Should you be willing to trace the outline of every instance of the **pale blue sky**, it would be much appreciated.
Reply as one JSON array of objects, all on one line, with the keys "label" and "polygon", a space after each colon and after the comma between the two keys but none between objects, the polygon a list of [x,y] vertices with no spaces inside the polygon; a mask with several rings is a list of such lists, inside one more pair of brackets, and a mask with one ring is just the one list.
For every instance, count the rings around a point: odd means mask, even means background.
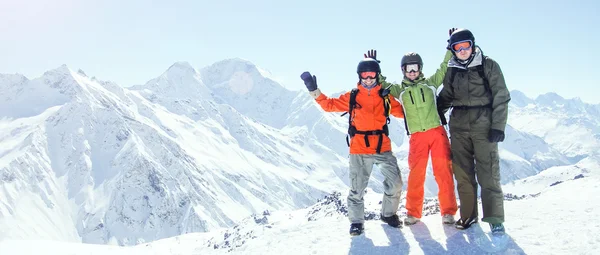
[{"label": "pale blue sky", "polygon": [[272,73],[285,86],[293,90],[305,89],[299,76],[305,69],[317,75],[319,87],[328,94],[352,88],[357,81],[356,66],[365,51],[372,48],[377,49],[384,75],[399,81],[402,76],[399,66],[402,55],[409,51],[419,52],[425,61],[424,73],[430,76],[442,61],[449,27],[463,27],[471,29],[484,52],[501,64],[509,89],[521,90],[530,97],[553,91],[567,98],[579,97],[585,102],[600,103],[600,82],[592,77],[599,72],[592,64],[600,58],[600,4],[595,0],[549,1],[394,1],[326,1],[249,1],[213,0],[209,1],[75,0],[0,0],[0,73],[21,73],[32,79],[64,63],[75,70],[80,68],[90,75],[126,86],[141,84],[159,75],[176,61],[187,61],[198,69],[221,60],[236,57],[243,58]]}]

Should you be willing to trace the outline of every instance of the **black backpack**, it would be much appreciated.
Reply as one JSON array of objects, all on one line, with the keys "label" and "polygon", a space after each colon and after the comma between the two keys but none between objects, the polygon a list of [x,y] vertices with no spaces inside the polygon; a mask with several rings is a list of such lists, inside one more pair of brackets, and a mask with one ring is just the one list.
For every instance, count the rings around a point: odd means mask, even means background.
[{"label": "black backpack", "polygon": [[356,128],[352,123],[353,115],[353,111],[356,107],[358,109],[362,107],[356,101],[356,97],[359,91],[359,88],[353,88],[350,94],[349,111],[345,113],[340,116],[343,116],[349,113],[348,121],[349,121],[348,135],[346,139],[348,146],[350,146],[350,141],[349,139],[353,138],[356,134],[360,134],[364,135],[365,145],[370,148],[370,144],[368,138],[371,135],[378,135],[379,137],[378,144],[376,149],[376,153],[380,155],[383,139],[383,134],[389,137],[389,133],[388,124],[391,122],[389,117],[391,110],[391,105],[389,95],[390,91],[389,88],[382,88],[379,92],[379,96],[383,98],[384,111],[384,115],[386,118],[386,122],[383,127],[379,130],[365,130],[367,131],[357,130]]}]

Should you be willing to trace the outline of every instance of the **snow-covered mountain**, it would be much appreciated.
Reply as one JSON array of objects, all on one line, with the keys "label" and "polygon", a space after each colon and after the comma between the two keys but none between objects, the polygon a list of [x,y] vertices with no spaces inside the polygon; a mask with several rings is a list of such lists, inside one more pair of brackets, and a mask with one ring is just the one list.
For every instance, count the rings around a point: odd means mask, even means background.
[{"label": "snow-covered mountain", "polygon": [[590,155],[598,155],[598,148],[600,148],[600,105],[593,105],[584,103],[577,98],[573,99],[565,99],[554,93],[549,93],[539,96],[534,100],[527,98],[521,93],[517,91],[511,91],[512,100],[509,119],[509,124],[516,129],[540,137],[556,150],[570,159],[575,162]]},{"label": "snow-covered mountain", "polygon": [[[308,206],[324,194],[344,187],[344,182],[335,175],[345,167],[335,153],[315,140],[301,127],[282,130],[263,124],[245,116],[229,105],[215,103],[208,90],[198,78],[194,69],[184,63],[176,63],[164,74],[138,89],[125,89],[108,82],[103,82],[72,71],[65,66],[48,72],[38,79],[30,80],[13,76],[3,80],[3,91],[1,131],[1,156],[0,223],[3,238],[26,238],[35,237],[92,243],[134,244],[191,232],[202,232],[216,228],[230,226],[247,215],[264,210],[290,209]],[[320,154],[333,155],[317,162],[310,160]],[[61,229],[62,234],[56,235],[56,229]]]},{"label": "snow-covered mountain", "polygon": [[[74,72],[64,65],[32,80],[20,75],[0,75],[0,239],[45,239],[87,243],[132,245],[193,232],[205,232],[233,226],[252,214],[299,209],[309,207],[326,194],[347,189],[348,182],[346,133],[348,120],[337,113],[324,113],[304,91],[290,91],[273,81],[258,67],[246,60],[228,59],[198,70],[185,62],[175,63],[162,74],[143,85],[127,88],[86,76],[83,71]],[[581,161],[596,158],[600,144],[599,129],[600,107],[550,96],[530,99],[514,90],[506,141],[501,144],[502,181],[506,184],[555,168],[568,167]],[[408,174],[407,158],[408,146],[403,121],[392,118],[391,135],[405,182]],[[382,193],[381,174],[375,170],[369,186],[375,194]],[[431,197],[438,191],[431,175],[426,182],[426,194]]]}]

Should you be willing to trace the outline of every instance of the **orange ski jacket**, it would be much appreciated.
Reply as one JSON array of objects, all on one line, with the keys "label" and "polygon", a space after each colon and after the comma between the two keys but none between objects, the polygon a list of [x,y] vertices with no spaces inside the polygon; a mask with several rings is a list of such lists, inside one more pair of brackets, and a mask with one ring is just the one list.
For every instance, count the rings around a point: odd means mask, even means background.
[{"label": "orange ski jacket", "polygon": [[[359,91],[356,97],[356,101],[357,105],[351,114],[351,121],[354,127],[359,131],[381,130],[387,121],[384,111],[384,100],[379,94],[381,87],[381,83],[369,90],[358,83],[357,87]],[[351,92],[350,91],[337,98],[330,98],[322,93],[315,99],[325,112],[345,112],[349,110],[349,105]],[[357,134],[350,140],[350,154],[376,154],[376,149],[379,139],[379,135],[369,135],[368,139],[370,146],[367,147],[363,134]],[[404,118],[402,106],[393,96],[389,96],[390,102],[390,115],[400,118]],[[381,153],[391,151],[391,142],[388,136],[384,134],[381,149]]]}]

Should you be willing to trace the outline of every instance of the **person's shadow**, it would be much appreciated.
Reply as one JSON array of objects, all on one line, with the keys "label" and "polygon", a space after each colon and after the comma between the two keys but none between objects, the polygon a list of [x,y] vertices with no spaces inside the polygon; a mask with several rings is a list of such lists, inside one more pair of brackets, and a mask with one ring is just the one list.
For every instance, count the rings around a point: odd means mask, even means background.
[{"label": "person's shadow", "polygon": [[526,254],[511,237],[507,234],[500,236],[494,236],[490,233],[486,233],[482,228],[481,223],[477,223],[472,225],[469,229],[463,230],[459,230],[452,227],[445,227],[444,230],[447,237],[446,244],[447,250],[447,254]]},{"label": "person's shadow", "polygon": [[368,229],[361,236],[352,237],[351,246],[348,254],[356,255],[357,254],[395,254],[409,254],[410,247],[403,234],[401,229],[391,227],[386,224],[380,224],[389,239],[390,245],[386,246],[375,246],[372,240],[366,236]]},{"label": "person's shadow", "polygon": [[409,226],[410,229],[424,254],[447,254],[448,252],[442,245],[432,238],[431,234],[425,223],[417,222],[416,224]]}]

